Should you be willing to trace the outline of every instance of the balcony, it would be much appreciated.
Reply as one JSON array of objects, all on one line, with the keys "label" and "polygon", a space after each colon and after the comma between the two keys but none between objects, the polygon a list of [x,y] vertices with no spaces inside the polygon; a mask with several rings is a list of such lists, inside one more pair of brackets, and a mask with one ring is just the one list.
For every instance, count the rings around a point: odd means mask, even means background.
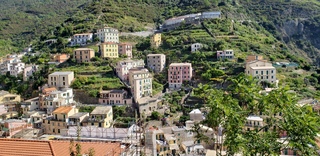
[{"label": "balcony", "polygon": [[88,118],[88,122],[105,122],[105,118],[100,119],[102,118]]}]

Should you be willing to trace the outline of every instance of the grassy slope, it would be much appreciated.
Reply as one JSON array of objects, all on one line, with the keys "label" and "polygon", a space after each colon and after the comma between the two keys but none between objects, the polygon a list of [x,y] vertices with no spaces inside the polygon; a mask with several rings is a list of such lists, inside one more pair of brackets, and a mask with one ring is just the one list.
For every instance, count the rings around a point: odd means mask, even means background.
[{"label": "grassy slope", "polygon": [[0,0],[0,40],[7,43],[6,47],[0,45],[1,55],[18,50],[12,47],[22,47],[27,45],[32,40],[36,37],[38,37],[44,32],[60,23],[75,10],[78,6],[89,1],[85,0],[68,0],[66,1],[58,0]]}]

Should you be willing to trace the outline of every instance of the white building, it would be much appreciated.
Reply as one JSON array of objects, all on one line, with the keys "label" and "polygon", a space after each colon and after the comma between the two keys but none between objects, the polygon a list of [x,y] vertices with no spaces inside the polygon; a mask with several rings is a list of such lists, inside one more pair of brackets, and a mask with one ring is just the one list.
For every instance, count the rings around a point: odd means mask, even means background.
[{"label": "white building", "polygon": [[272,66],[272,64],[267,62],[266,60],[253,60],[255,61],[247,62],[246,65],[245,73],[259,79],[261,81],[266,81],[271,83],[275,83],[276,81],[276,68]]},{"label": "white building", "polygon": [[221,12],[219,11],[214,11],[212,12],[202,12],[201,17],[203,19],[207,19],[220,18],[221,16]]},{"label": "white building", "polygon": [[44,97],[44,103],[43,103],[46,109],[48,114],[50,114],[57,108],[61,106],[64,106],[72,104],[74,102],[73,97],[74,97],[73,93],[73,89],[71,88],[62,88],[61,90],[50,92],[48,96]]},{"label": "white building", "polygon": [[55,72],[49,75],[48,78],[48,83],[50,87],[56,87],[60,88],[61,87],[65,87],[67,88],[72,85],[71,84],[74,79],[74,72],[69,71],[67,72]]},{"label": "white building", "polygon": [[28,65],[24,68],[23,75],[23,79],[24,81],[28,81],[30,76],[32,76],[37,70],[38,72],[39,66],[37,65]]},{"label": "white building", "polygon": [[191,122],[192,121],[202,121],[204,118],[202,113],[199,109],[196,109],[192,110],[189,114]]},{"label": "white building", "polygon": [[203,46],[201,43],[193,43],[195,44],[191,44],[191,52],[195,52],[201,49]]},{"label": "white building", "polygon": [[72,39],[71,40],[71,46],[82,45],[86,45],[88,42],[92,42],[93,40],[93,33],[80,33],[82,34],[77,34],[73,35]]},{"label": "white building", "polygon": [[97,33],[97,36],[100,40],[102,42],[110,42],[119,43],[119,31],[117,29],[109,27],[103,27],[105,28],[98,29],[96,35]]},{"label": "white building", "polygon": [[7,74],[8,71],[11,74],[9,75],[15,76],[19,74],[20,72],[21,74],[23,70],[25,65],[21,61],[18,57],[10,57],[11,55],[7,58],[6,58],[0,66],[0,73],[3,75]]},{"label": "white building", "polygon": [[148,54],[147,57],[147,63],[148,67],[154,71],[155,73],[159,73],[159,72],[163,71],[163,70],[165,67],[166,60],[166,56],[163,54]]},{"label": "white building", "polygon": [[17,77],[19,74],[23,73],[25,67],[25,63],[21,62],[15,62],[17,63],[12,63],[10,67],[10,75],[13,76]]},{"label": "white building", "polygon": [[131,87],[131,92],[136,103],[140,98],[146,97],[148,97],[152,96],[152,76],[147,69],[143,68],[144,69],[135,68],[134,69],[130,69],[129,74],[129,83]]},{"label": "white building", "polygon": [[246,125],[245,126],[246,130],[251,131],[249,130],[254,130],[255,128],[259,128],[263,127],[263,119],[261,117],[257,116],[251,116],[247,117]]},{"label": "white building", "polygon": [[33,111],[41,109],[40,108],[39,97],[37,97],[35,98],[30,99],[23,101],[25,102],[21,102],[21,106],[23,113],[24,114],[29,111]]},{"label": "white building", "polygon": [[129,70],[133,68],[142,68],[146,65],[145,64],[143,60],[134,60],[126,59],[128,60],[119,61],[117,64],[116,69],[116,73],[119,78],[123,81],[129,81],[129,77],[128,79],[129,74]]},{"label": "white building", "polygon": [[232,50],[225,50],[223,51],[217,51],[217,59],[233,59],[234,57],[234,51]]}]

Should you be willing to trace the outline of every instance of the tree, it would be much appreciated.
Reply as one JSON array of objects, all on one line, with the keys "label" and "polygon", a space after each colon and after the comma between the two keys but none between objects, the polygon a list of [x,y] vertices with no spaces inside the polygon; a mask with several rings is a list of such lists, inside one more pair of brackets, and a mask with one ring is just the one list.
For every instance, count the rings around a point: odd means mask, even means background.
[{"label": "tree", "polygon": [[[200,85],[199,89],[195,89],[194,94],[205,100],[209,111],[205,120],[201,123],[212,128],[217,135],[219,127],[223,127],[223,134],[225,137],[223,144],[227,149],[228,155],[233,155],[240,152],[244,155],[278,155],[280,150],[289,148],[297,150],[297,154],[302,155],[316,155],[317,146],[315,143],[315,139],[319,131],[320,118],[312,110],[311,106],[306,105],[301,107],[296,104],[297,100],[294,95],[288,93],[289,87],[281,88],[272,91],[268,94],[258,94],[261,89],[256,80],[241,73],[239,76],[228,80],[231,84],[227,89],[221,90],[212,88],[207,85]],[[244,128],[247,121],[247,116],[258,115],[263,119],[263,125],[257,126],[252,130],[249,131]],[[194,128],[198,138],[204,140],[215,140],[215,137],[211,138],[202,134],[198,130],[197,124]],[[283,139],[279,139],[279,135],[285,133],[288,135]]]},{"label": "tree", "polygon": [[151,114],[151,118],[154,120],[159,120],[161,117],[160,113],[155,111],[154,110]]},{"label": "tree", "polygon": [[88,156],[94,156],[95,155],[95,151],[94,148],[89,148]]}]

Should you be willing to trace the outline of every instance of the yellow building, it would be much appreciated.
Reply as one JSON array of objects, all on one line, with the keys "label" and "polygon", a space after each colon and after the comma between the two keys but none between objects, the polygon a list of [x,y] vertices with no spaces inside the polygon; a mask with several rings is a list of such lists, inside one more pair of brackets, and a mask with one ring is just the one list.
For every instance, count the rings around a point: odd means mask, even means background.
[{"label": "yellow building", "polygon": [[10,92],[5,91],[1,90],[3,91],[0,91],[0,105],[4,105],[5,108],[8,112],[13,111],[18,111],[18,107],[17,109],[16,104],[17,104],[21,102],[21,98],[20,95],[14,94],[8,93]]},{"label": "yellow building", "polygon": [[113,121],[113,115],[112,106],[97,106],[90,114],[90,116],[88,120],[88,126],[95,126],[99,127],[108,128],[110,127]]},{"label": "yellow building", "polygon": [[73,106],[62,106],[53,111],[53,116],[48,117],[47,119],[43,119],[42,128],[44,133],[47,134],[60,134],[61,130],[67,128],[68,124],[69,117],[77,113],[78,113],[78,109]]},{"label": "yellow building", "polygon": [[161,44],[161,33],[157,33],[153,35],[150,39],[150,43],[152,47],[158,48]]},{"label": "yellow building", "polygon": [[108,42],[104,43],[101,43],[100,47],[101,55],[102,58],[117,58],[119,57],[118,52],[118,44],[113,42]]}]

